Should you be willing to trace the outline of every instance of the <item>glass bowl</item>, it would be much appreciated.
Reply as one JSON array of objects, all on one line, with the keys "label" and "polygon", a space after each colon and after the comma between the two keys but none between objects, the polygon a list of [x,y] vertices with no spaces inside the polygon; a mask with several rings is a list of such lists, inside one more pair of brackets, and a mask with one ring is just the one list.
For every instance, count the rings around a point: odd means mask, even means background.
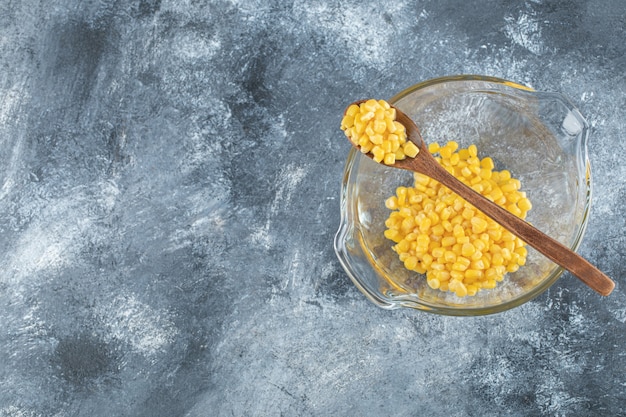
[{"label": "glass bowl", "polygon": [[[480,157],[489,156],[496,162],[496,170],[508,169],[520,181],[533,205],[525,220],[574,250],[578,248],[586,228],[591,198],[591,176],[586,147],[589,128],[581,114],[564,96],[554,93],[538,92],[516,83],[487,76],[464,75],[433,79],[413,86],[399,93],[389,101],[411,117],[419,127],[426,143],[437,142],[441,145],[455,139],[463,149],[473,143],[477,145]],[[405,307],[441,314],[470,316],[495,313],[515,307],[536,297],[556,282],[564,270],[528,246],[527,263],[516,272],[507,274],[495,289],[479,291],[475,296],[457,297],[454,293],[431,289],[423,275],[405,269],[392,248],[393,242],[384,238],[385,222],[390,212],[383,203],[400,186],[412,186],[413,173],[377,164],[353,148],[347,157],[341,192],[341,223],[334,242],[335,250],[344,269],[358,289],[378,306],[389,309]]]}]

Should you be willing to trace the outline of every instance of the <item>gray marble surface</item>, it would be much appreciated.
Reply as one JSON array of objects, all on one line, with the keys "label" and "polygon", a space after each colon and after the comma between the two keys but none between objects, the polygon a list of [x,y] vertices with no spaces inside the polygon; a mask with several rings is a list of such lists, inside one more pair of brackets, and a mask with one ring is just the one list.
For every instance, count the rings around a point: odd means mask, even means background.
[{"label": "gray marble surface", "polygon": [[[7,1],[0,3],[0,396],[0,416],[585,416],[626,416],[626,230],[624,203],[626,199],[626,78],[626,4],[622,0],[430,1],[229,0]],[[566,274],[550,290],[525,305],[500,314],[475,318],[442,317],[410,310],[385,311],[368,302],[347,279],[334,254],[331,241],[339,223],[339,186],[348,145],[337,126],[346,103],[360,97],[389,97],[405,87],[430,78],[461,73],[494,75],[570,96],[592,125],[589,153],[594,175],[594,203],[581,252],[618,282],[613,295],[603,299]]]}]

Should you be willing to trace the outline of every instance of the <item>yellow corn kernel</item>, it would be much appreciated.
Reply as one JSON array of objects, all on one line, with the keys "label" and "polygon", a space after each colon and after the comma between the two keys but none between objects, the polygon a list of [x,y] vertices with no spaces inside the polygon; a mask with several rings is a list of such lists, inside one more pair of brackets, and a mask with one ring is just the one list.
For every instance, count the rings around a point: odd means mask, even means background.
[{"label": "yellow corn kernel", "polygon": [[439,248],[434,248],[431,253],[434,258],[438,259],[443,257],[445,253],[445,249],[442,247],[437,247]]},{"label": "yellow corn kernel", "polygon": [[496,285],[497,285],[495,280],[487,280],[482,284],[483,288],[488,289],[492,289],[496,287]]},{"label": "yellow corn kernel", "polygon": [[374,146],[368,139],[366,144],[365,142],[363,145],[360,145],[360,151],[365,154],[370,153]]},{"label": "yellow corn kernel", "polygon": [[453,263],[456,261],[457,257],[457,255],[452,251],[445,251],[443,258],[446,263]]},{"label": "yellow corn kernel", "polygon": [[397,230],[387,229],[386,231],[385,229],[384,235],[386,238],[395,242],[397,242],[398,241],[399,233]]},{"label": "yellow corn kernel", "polygon": [[512,192],[517,191],[517,185],[514,181],[510,180],[508,180],[500,186],[500,187],[503,192],[504,193],[508,193]]},{"label": "yellow corn kernel", "polygon": [[355,117],[354,124],[354,128],[356,128],[356,132],[357,134],[361,134],[364,133],[365,129],[366,129],[367,123],[361,119],[360,115],[359,117]]},{"label": "yellow corn kernel", "polygon": [[[450,278],[452,281],[456,281],[458,282],[464,280],[464,272],[457,270],[452,270],[448,273],[450,274]],[[441,273],[445,272],[446,271],[441,271]]]},{"label": "yellow corn kernel", "polygon": [[476,261],[482,259],[483,255],[482,251],[476,250],[475,249],[474,253],[473,253],[469,256],[472,261]]},{"label": "yellow corn kernel", "polygon": [[496,167],[495,166],[492,158],[488,157],[484,157],[480,162],[480,166],[485,169],[492,170]]},{"label": "yellow corn kernel", "polygon": [[415,227],[415,223],[414,218],[409,216],[409,217],[404,218],[404,219],[401,224],[401,229],[402,229],[407,232],[411,231]]},{"label": "yellow corn kernel", "polygon": [[387,139],[385,142],[384,138],[381,146],[385,152],[386,153],[391,153],[392,151],[392,144]]},{"label": "yellow corn kernel", "polygon": [[473,218],[475,214],[475,210],[471,209],[466,207],[461,214],[463,218],[467,220],[471,220]]},{"label": "yellow corn kernel", "polygon": [[413,270],[417,267],[418,261],[418,259],[414,256],[410,256],[404,261],[404,265],[407,269],[412,270]]},{"label": "yellow corn kernel", "polygon": [[462,256],[458,256],[456,262],[461,264],[465,266],[467,268],[471,264],[470,260]]},{"label": "yellow corn kernel", "polygon": [[518,202],[518,206],[521,210],[525,211],[529,211],[532,207],[532,205],[529,199],[527,198],[521,198]]},{"label": "yellow corn kernel", "polygon": [[472,241],[472,243],[477,251],[483,251],[484,248],[485,250],[486,245],[487,245],[485,241],[479,238]]},{"label": "yellow corn kernel", "polygon": [[456,243],[456,239],[452,236],[445,236],[441,241],[441,246],[444,247],[448,247],[453,245]]},{"label": "yellow corn kernel", "polygon": [[437,262],[433,262],[431,265],[431,269],[433,270],[437,270],[442,271],[446,269],[444,264]]},{"label": "yellow corn kernel", "polygon": [[450,218],[452,214],[452,210],[449,208],[447,207],[443,209],[442,208],[440,217],[442,221],[446,221]]},{"label": "yellow corn kernel", "polygon": [[492,240],[497,241],[501,240],[503,230],[500,228],[496,229],[492,229],[488,230],[487,231],[488,234]]},{"label": "yellow corn kernel", "polygon": [[493,280],[495,281],[499,274],[498,273],[495,268],[488,268],[484,273],[485,278],[488,280]]},{"label": "yellow corn kernel", "polygon": [[463,272],[468,268],[467,266],[457,261],[458,262],[453,263],[452,266],[452,270],[456,271]]},{"label": "yellow corn kernel", "polygon": [[453,228],[452,233],[455,239],[458,239],[465,236],[465,232],[463,227],[459,224],[455,224]]},{"label": "yellow corn kernel", "polygon": [[397,243],[395,247],[398,252],[406,252],[408,251],[410,247],[410,243],[405,239],[404,239]]},{"label": "yellow corn kernel", "polygon": [[370,135],[368,135],[368,139],[373,143],[376,145],[383,145],[384,143],[384,139],[383,135],[374,133],[376,134]]},{"label": "yellow corn kernel", "polygon": [[465,278],[467,278],[473,280],[478,280],[483,278],[484,273],[482,270],[472,269],[467,269],[465,272]]},{"label": "yellow corn kernel", "polygon": [[487,230],[488,222],[484,219],[480,217],[475,216],[470,219],[471,226],[472,228],[472,232],[476,234],[480,234]]},{"label": "yellow corn kernel", "polygon": [[476,251],[476,250],[475,246],[471,243],[467,242],[469,243],[465,243],[462,245],[461,254],[466,257],[471,257]]},{"label": "yellow corn kernel", "polygon": [[355,104],[351,104],[346,111],[346,115],[353,117],[359,112],[359,106]]},{"label": "yellow corn kernel", "polygon": [[428,144],[428,149],[431,154],[433,154],[439,151],[440,147],[441,146],[437,143],[435,142]]},{"label": "yellow corn kernel", "polygon": [[396,196],[392,196],[385,200],[385,206],[390,210],[394,210],[398,208],[398,200]]},{"label": "yellow corn kernel", "polygon": [[375,118],[375,113],[372,111],[367,111],[369,112],[364,112],[366,113],[361,112],[360,118],[362,122],[367,122]]},{"label": "yellow corn kernel", "polygon": [[418,225],[420,232],[425,233],[427,233],[431,227],[432,221],[428,216],[420,221]]},{"label": "yellow corn kernel", "polygon": [[395,153],[386,153],[384,156],[383,163],[387,165],[391,165],[395,164]]},{"label": "yellow corn kernel", "polygon": [[440,287],[440,282],[438,279],[434,278],[432,279],[427,280],[427,282],[430,288],[435,289],[439,289]]},{"label": "yellow corn kernel", "polygon": [[443,159],[448,159],[451,157],[452,153],[452,152],[451,148],[446,145],[446,146],[443,147],[439,149],[439,153]]},{"label": "yellow corn kernel", "polygon": [[477,294],[478,290],[479,289],[477,285],[473,284],[470,284],[466,286],[468,296],[473,296]]},{"label": "yellow corn kernel", "polygon": [[501,240],[504,241],[514,241],[516,240],[516,236],[514,235],[509,231],[505,229],[502,229],[502,235]]},{"label": "yellow corn kernel", "polygon": [[448,142],[445,146],[451,150],[451,152],[455,152],[459,147],[459,146],[458,142],[454,141],[448,141]]},{"label": "yellow corn kernel", "polygon": [[403,149],[405,154],[410,157],[413,158],[419,153],[419,149],[413,142],[409,141],[407,141],[404,145]]},{"label": "yellow corn kernel", "polygon": [[390,107],[389,103],[384,100],[378,100],[377,102],[379,107],[380,107],[386,110],[390,109]]},{"label": "yellow corn kernel", "polygon": [[467,148],[469,153],[470,157],[476,157],[477,155],[477,149],[476,145],[472,144]]},{"label": "yellow corn kernel", "polygon": [[470,268],[472,269],[479,270],[483,270],[487,269],[487,264],[484,257],[481,257],[481,258],[477,260],[472,260],[474,261],[470,264]]},{"label": "yellow corn kernel", "polygon": [[400,148],[395,151],[395,160],[397,161],[402,160],[406,158],[406,156],[402,150],[401,148]]},{"label": "yellow corn kernel", "polygon": [[387,130],[387,125],[385,121],[384,120],[384,113],[381,113],[381,119],[377,119],[373,121],[373,130],[375,133],[382,134]]},{"label": "yellow corn kernel", "polygon": [[463,297],[467,296],[468,292],[467,289],[463,283],[459,283],[456,287],[454,291],[455,291],[455,295],[459,297]]},{"label": "yellow corn kernel", "polygon": [[516,253],[521,257],[527,257],[528,252],[526,248],[522,246],[523,247],[518,247],[513,251]]},{"label": "yellow corn kernel", "polygon": [[381,147],[377,145],[372,148],[371,152],[373,155],[373,160],[377,162],[381,162],[383,159],[385,155],[385,153],[384,151]]},{"label": "yellow corn kernel", "polygon": [[484,186],[480,183],[481,179],[478,177],[471,181],[471,187],[472,189],[480,194],[482,194],[484,190]]},{"label": "yellow corn kernel", "polygon": [[427,253],[423,255],[421,261],[422,265],[426,267],[430,266],[434,260],[432,256],[429,254]]},{"label": "yellow corn kernel", "polygon": [[419,234],[415,239],[418,245],[424,247],[428,247],[430,243],[430,239],[428,235],[424,234]]},{"label": "yellow corn kernel", "polygon": [[387,139],[392,145],[392,151],[396,152],[395,151],[400,148],[400,144],[398,135],[392,134],[388,134]]},{"label": "yellow corn kernel", "polygon": [[354,118],[353,114],[352,116],[346,114],[342,119],[341,123],[341,127],[344,131],[345,130],[354,126]]},{"label": "yellow corn kernel", "polygon": [[443,271],[437,271],[437,278],[438,278],[440,282],[445,282],[450,280],[451,278],[451,272],[450,272],[446,270],[441,270]]},{"label": "yellow corn kernel", "polygon": [[505,247],[509,252],[513,253],[516,247],[515,245],[515,241],[504,241],[501,245],[501,246],[504,250]]},{"label": "yellow corn kernel", "polygon": [[489,195],[493,201],[497,201],[498,200],[504,196],[504,194],[501,188],[499,187],[497,187],[493,189]]},{"label": "yellow corn kernel", "polygon": [[480,173],[481,174],[479,174],[482,179],[487,179],[485,180],[491,179],[493,173],[492,170],[484,168],[481,168]]}]

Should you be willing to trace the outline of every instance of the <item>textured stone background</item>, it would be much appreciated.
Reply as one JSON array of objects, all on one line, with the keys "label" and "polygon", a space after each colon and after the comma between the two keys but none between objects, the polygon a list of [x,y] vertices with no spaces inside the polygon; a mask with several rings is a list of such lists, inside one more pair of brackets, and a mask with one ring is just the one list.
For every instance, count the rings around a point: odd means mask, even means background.
[{"label": "textured stone background", "polygon": [[[626,4],[621,0],[376,1],[372,0],[252,0],[6,1],[0,2],[0,416],[469,416],[626,416],[626,222],[626,151],[623,144],[626,128]],[[617,288],[608,299],[598,296],[568,275],[533,302],[501,314],[477,318],[441,317],[413,311],[384,311],[371,304],[348,281],[332,251],[332,239],[339,222],[339,185],[348,145],[337,126],[346,103],[360,97],[389,97],[405,87],[429,78],[460,73],[478,73],[502,77],[570,96],[592,125],[589,153],[594,173],[594,203],[582,253],[617,281]]]}]

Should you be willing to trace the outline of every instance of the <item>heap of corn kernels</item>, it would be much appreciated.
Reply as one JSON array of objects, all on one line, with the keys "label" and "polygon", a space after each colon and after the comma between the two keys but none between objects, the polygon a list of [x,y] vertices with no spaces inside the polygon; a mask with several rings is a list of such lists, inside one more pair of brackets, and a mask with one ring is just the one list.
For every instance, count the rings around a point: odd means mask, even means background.
[{"label": "heap of corn kernels", "polygon": [[[398,187],[394,196],[386,200],[386,207],[392,211],[385,224],[387,228],[383,234],[395,243],[393,248],[407,269],[426,275],[428,285],[434,289],[453,292],[460,297],[474,295],[482,289],[492,289],[502,280],[507,272],[514,272],[526,262],[527,251],[524,242],[485,215],[446,187],[424,175],[415,173],[413,187]],[[441,148],[437,143],[430,143],[429,152],[440,155],[436,158],[449,172],[478,192],[523,220],[532,204],[520,189],[520,181],[511,177],[509,170],[494,171],[494,161],[488,157],[480,159],[475,144],[459,151],[457,142],[449,142]]]},{"label": "heap of corn kernels", "polygon": [[388,165],[392,165],[398,160],[404,160],[406,156],[415,157],[420,149],[412,142],[407,140],[405,127],[396,120],[396,111],[386,101],[370,99],[358,105],[354,104],[350,105],[346,111],[341,123],[341,128],[352,143],[360,148],[361,153],[367,154],[371,152],[374,161]]}]

